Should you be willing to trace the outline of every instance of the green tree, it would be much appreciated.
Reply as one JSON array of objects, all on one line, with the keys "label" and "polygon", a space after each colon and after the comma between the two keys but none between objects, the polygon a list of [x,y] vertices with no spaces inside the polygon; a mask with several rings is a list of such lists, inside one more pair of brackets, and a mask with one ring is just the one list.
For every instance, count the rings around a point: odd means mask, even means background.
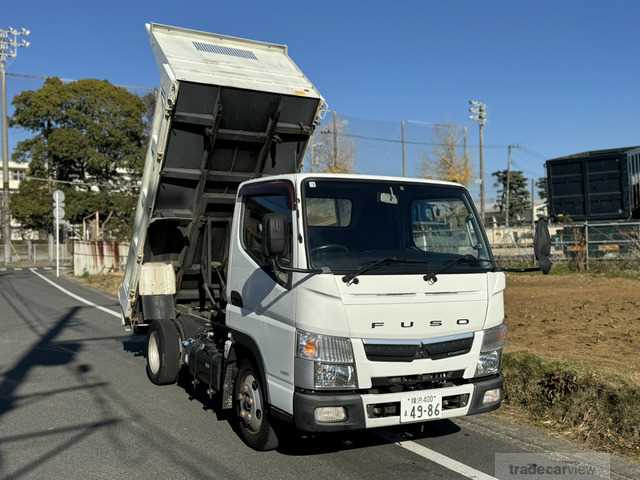
[{"label": "green tree", "polygon": [[[528,181],[522,171],[512,170],[509,175],[510,180],[509,185],[509,218],[510,224],[514,224],[518,222],[518,217],[523,218],[526,212],[530,207],[530,196],[528,188]],[[499,170],[492,173],[492,175],[495,179],[494,187],[496,187],[497,191],[496,205],[501,213],[505,213],[506,197],[507,170]]]},{"label": "green tree", "polygon": [[[124,238],[129,234],[128,226],[134,210],[137,193],[137,183],[143,167],[145,146],[152,114],[150,96],[140,97],[102,80],[88,79],[65,83],[56,78],[48,78],[39,90],[21,92],[13,99],[14,111],[10,124],[33,133],[31,137],[18,143],[13,153],[13,160],[30,163],[29,175],[42,179],[49,178],[70,183],[55,183],[56,188],[60,188],[67,193],[66,207],[67,217],[72,223],[80,223],[85,216],[98,210],[103,221],[109,218],[111,236]],[[39,180],[26,180],[11,200],[12,208],[18,221],[31,228],[46,229],[51,225],[51,183]]]},{"label": "green tree", "polygon": [[546,203],[548,198],[548,186],[547,177],[541,177],[537,179],[536,178],[535,185],[537,189],[537,193],[539,198]]}]

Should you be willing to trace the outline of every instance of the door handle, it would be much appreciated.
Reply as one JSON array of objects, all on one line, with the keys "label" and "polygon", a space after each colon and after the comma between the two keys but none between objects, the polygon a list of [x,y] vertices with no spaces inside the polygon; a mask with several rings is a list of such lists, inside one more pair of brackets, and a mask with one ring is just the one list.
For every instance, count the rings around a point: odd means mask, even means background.
[{"label": "door handle", "polygon": [[231,304],[238,307],[243,308],[243,302],[241,294],[237,291],[236,292],[235,290],[231,292],[230,299]]}]

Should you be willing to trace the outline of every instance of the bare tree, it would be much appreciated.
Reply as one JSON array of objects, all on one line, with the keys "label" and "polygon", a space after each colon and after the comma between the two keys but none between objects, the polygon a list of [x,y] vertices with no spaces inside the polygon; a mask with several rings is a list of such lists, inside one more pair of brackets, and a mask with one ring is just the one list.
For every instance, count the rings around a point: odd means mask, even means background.
[{"label": "bare tree", "polygon": [[433,148],[431,154],[427,153],[423,154],[420,175],[425,178],[431,178],[456,182],[467,186],[471,183],[473,176],[470,160],[466,151],[463,147],[464,137],[464,131],[455,125],[449,124],[438,124],[433,126],[433,135],[436,144]]},{"label": "bare tree", "polygon": [[317,129],[310,141],[309,146],[311,158],[311,171],[315,172],[334,173],[352,173],[355,167],[356,147],[354,141],[347,135],[348,121],[338,115],[334,114],[326,127]]}]

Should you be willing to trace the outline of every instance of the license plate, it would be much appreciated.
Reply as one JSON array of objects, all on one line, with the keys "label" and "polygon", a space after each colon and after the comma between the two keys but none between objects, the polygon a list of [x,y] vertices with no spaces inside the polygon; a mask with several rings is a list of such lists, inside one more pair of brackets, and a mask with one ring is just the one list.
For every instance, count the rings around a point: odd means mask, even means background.
[{"label": "license plate", "polygon": [[423,421],[433,419],[440,418],[442,413],[442,406],[441,395],[436,393],[412,392],[401,399],[401,412],[400,419],[401,423]]}]

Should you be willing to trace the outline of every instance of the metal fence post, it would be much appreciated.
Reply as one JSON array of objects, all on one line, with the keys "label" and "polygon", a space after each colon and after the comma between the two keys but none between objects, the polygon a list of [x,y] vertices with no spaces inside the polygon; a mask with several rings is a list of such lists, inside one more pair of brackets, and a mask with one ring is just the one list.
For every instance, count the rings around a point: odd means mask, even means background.
[{"label": "metal fence post", "polygon": [[407,151],[405,139],[405,135],[406,121],[401,119],[400,126],[401,137],[402,153],[402,176],[406,178],[408,170],[407,167]]},{"label": "metal fence post", "polygon": [[585,240],[585,267],[586,271],[589,271],[589,227],[588,222],[585,222],[584,226],[585,230],[584,236]]}]

